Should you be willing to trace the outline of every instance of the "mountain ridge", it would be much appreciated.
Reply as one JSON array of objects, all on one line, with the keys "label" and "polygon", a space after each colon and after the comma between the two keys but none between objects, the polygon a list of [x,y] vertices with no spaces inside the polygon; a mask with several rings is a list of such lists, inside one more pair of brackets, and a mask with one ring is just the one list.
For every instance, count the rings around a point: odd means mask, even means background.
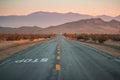
[{"label": "mountain ridge", "polygon": [[53,26],[61,24],[68,22],[69,22],[85,19],[96,18],[100,18],[106,21],[109,21],[113,19],[120,21],[120,15],[119,15],[115,17],[113,17],[105,15],[97,16],[93,16],[85,14],[75,13],[71,12],[65,13],[49,12],[39,11],[38,12],[34,12],[27,15],[15,16],[17,15],[7,16],[0,16],[0,26],[4,26],[8,27],[9,26],[13,27],[26,26],[39,26],[43,28],[45,28],[49,26]]}]

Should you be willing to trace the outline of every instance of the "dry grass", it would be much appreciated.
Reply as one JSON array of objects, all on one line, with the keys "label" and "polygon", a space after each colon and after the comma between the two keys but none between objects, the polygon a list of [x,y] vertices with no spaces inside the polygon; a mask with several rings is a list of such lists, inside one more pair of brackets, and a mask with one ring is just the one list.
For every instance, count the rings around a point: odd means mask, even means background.
[{"label": "dry grass", "polygon": [[114,47],[120,49],[120,41],[116,41],[108,40],[104,42],[104,44],[109,46]]}]

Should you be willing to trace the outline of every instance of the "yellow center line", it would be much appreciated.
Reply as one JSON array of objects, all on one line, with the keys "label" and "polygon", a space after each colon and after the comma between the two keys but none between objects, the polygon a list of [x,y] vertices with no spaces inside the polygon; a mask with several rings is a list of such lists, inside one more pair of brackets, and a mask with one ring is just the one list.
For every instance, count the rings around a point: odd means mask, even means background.
[{"label": "yellow center line", "polygon": [[60,51],[58,51],[57,54],[60,54]]},{"label": "yellow center line", "polygon": [[61,68],[60,64],[56,64],[56,69],[57,71],[61,70]]},{"label": "yellow center line", "polygon": [[60,48],[56,49],[59,50],[60,50]]},{"label": "yellow center line", "polygon": [[56,47],[59,48],[60,48],[60,46]]},{"label": "yellow center line", "polygon": [[55,59],[60,60],[60,56],[56,56],[58,57]]},{"label": "yellow center line", "polygon": [[[58,41],[57,51],[57,55],[56,60],[60,60],[61,59],[60,56],[60,41]],[[55,67],[57,71],[61,70],[61,68],[60,64],[56,64]]]}]

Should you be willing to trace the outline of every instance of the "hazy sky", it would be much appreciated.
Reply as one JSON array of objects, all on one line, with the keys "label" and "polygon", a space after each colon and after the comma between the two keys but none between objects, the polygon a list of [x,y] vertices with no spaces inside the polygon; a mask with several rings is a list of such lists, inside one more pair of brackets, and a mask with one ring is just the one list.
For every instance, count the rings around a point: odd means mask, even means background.
[{"label": "hazy sky", "polygon": [[0,15],[24,15],[28,14],[32,12],[38,11],[42,11],[59,12],[63,13],[68,12],[74,12],[84,14],[95,15],[93,16],[98,15],[104,15],[115,16],[120,15],[120,0],[0,0]]}]

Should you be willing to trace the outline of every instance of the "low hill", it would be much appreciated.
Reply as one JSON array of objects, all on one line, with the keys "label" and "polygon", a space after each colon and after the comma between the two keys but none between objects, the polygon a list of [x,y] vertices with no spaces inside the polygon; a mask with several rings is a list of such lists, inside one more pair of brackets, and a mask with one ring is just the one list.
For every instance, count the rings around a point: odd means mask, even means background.
[{"label": "low hill", "polygon": [[55,34],[60,33],[109,33],[107,34],[111,33],[115,34],[113,33],[120,33],[120,22],[115,20],[107,21],[105,21],[99,18],[93,18],[91,19],[87,19],[71,22],[66,23],[56,26],[51,26],[47,28],[42,28],[34,26],[35,27],[25,27],[25,26],[17,28],[4,27],[0,27],[0,33],[20,33],[24,34],[25,33],[29,33],[33,34],[35,33],[39,34],[38,33],[40,34],[45,33],[43,34],[57,33]]},{"label": "low hill", "polygon": [[66,23],[61,25],[56,26],[52,26],[45,29],[40,32],[42,33],[119,33],[120,29],[120,22],[115,20],[112,20],[108,22],[109,21],[105,21],[99,18],[95,18],[97,19],[89,19],[81,20],[73,22]]},{"label": "low hill", "polygon": [[4,27],[0,27],[0,33],[15,33],[28,34],[37,34],[44,28],[42,28],[35,26],[31,27],[25,26],[21,26],[23,27],[16,28]]}]

